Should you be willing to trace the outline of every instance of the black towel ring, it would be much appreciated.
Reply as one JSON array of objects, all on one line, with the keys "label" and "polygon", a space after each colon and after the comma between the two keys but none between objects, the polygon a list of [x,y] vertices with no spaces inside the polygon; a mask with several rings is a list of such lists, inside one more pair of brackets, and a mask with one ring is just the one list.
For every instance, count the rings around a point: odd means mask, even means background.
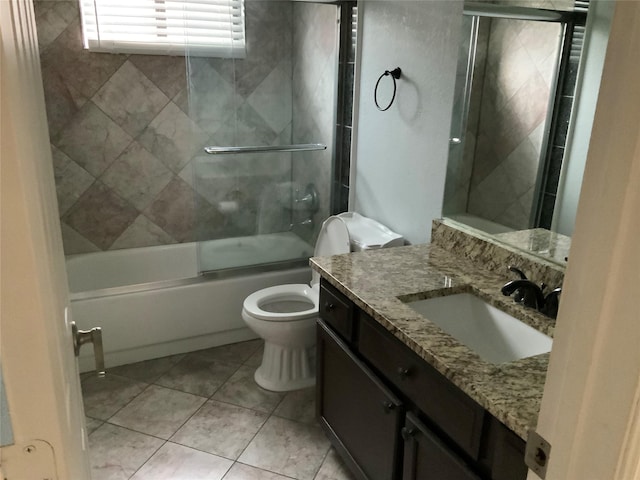
[{"label": "black towel ring", "polygon": [[[389,109],[393,103],[395,99],[396,91],[396,80],[401,77],[401,67],[397,67],[391,71],[387,70],[378,78],[375,86],[374,93],[374,101],[376,106],[379,111],[385,111]],[[388,105],[384,108],[380,107],[377,97],[377,92],[379,84],[382,78],[390,75],[393,81],[393,92],[392,97]]]}]

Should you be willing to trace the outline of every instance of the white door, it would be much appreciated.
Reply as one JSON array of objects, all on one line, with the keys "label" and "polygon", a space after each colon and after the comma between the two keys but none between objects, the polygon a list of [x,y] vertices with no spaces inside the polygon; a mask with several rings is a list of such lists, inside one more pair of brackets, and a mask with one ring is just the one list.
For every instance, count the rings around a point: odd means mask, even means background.
[{"label": "white door", "polygon": [[70,319],[64,317],[69,301],[42,87],[33,8],[30,0],[0,0],[1,121],[0,126],[0,358],[8,409],[9,419],[2,417],[0,437],[9,436],[8,445],[0,449],[1,478],[9,480],[84,480],[90,478],[83,410],[77,365],[73,353]]},{"label": "white door", "polygon": [[[563,294],[537,430],[551,445],[546,480],[632,480],[640,478],[640,317],[638,303],[640,296],[640,88],[640,1],[616,2],[580,198],[569,262],[563,287]],[[537,479],[536,474],[530,473],[529,480]]]}]

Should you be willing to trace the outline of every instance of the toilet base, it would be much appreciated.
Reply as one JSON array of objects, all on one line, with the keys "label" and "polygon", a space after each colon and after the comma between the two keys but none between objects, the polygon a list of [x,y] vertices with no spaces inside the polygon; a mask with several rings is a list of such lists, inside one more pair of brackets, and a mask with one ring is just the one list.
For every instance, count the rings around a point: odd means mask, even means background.
[{"label": "toilet base", "polygon": [[266,341],[265,343],[262,364],[255,372],[254,379],[259,386],[267,390],[279,392],[308,388],[315,385],[315,345],[308,347],[300,346],[286,347]]}]

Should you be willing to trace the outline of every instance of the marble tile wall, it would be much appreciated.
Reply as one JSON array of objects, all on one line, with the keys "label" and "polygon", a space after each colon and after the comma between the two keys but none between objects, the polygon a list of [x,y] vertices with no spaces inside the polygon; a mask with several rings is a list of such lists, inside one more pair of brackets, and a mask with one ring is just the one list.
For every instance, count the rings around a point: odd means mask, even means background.
[{"label": "marble tile wall", "polygon": [[481,103],[468,202],[468,212],[516,229],[528,228],[534,201],[534,197],[552,84],[556,65],[558,44],[561,32],[560,27],[555,24],[498,19],[491,19]]},{"label": "marble tile wall", "polygon": [[[83,50],[77,0],[34,0],[45,94],[64,244],[66,254],[174,243],[255,233],[260,199],[266,186],[276,187],[291,181],[290,156],[222,157],[213,161],[200,153],[205,145],[256,145],[292,142],[293,99],[293,6],[289,1],[246,1],[247,58],[243,60],[93,53]],[[322,172],[300,173],[302,184]],[[323,136],[314,140],[332,143],[332,137]]]}]

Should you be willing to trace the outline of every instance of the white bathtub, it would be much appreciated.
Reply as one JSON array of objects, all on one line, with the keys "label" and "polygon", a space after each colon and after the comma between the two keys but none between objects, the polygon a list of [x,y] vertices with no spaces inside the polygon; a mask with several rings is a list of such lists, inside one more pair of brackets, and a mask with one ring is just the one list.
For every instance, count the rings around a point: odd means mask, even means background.
[{"label": "white bathtub", "polygon": [[[71,294],[71,314],[81,330],[97,326],[102,326],[106,365],[109,367],[251,339],[257,337],[245,325],[241,317],[241,306],[245,297],[258,289],[285,283],[307,283],[310,279],[309,267],[301,267],[218,277],[198,276],[197,244],[191,243],[103,252],[70,256],[66,261]],[[292,255],[305,245],[302,239],[297,247],[283,250],[278,246],[296,244],[293,233],[261,235],[255,249],[248,248],[253,240],[227,239],[207,242],[205,250],[210,255],[215,255],[216,242],[225,259],[233,255],[231,245],[237,245],[247,266],[254,263],[251,255],[271,252],[272,256],[267,261],[278,262],[292,259]],[[81,371],[94,370],[91,346],[82,349],[79,361]],[[264,248],[271,241],[272,248]]]}]

